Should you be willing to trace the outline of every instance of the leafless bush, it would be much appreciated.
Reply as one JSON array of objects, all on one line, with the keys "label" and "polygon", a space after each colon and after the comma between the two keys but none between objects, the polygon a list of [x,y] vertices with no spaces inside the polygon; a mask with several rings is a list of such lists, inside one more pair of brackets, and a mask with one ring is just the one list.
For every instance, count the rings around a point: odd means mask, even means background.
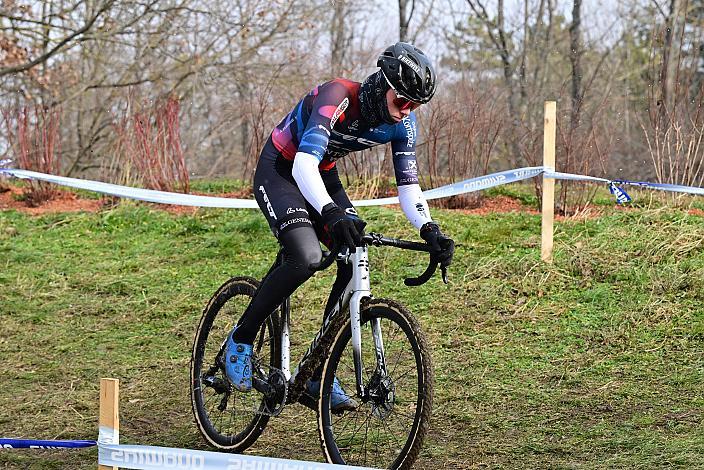
[{"label": "leafless bush", "polygon": [[[657,181],[663,183],[701,186],[704,181],[704,147],[702,143],[704,136],[704,83],[701,78],[700,67],[701,62],[700,51],[704,43],[700,35],[686,34],[686,28],[677,25],[678,21],[687,24],[689,10],[684,8],[682,18],[678,19],[678,11],[672,11],[667,21],[674,32],[668,30],[654,31],[651,43],[649,70],[650,84],[647,95],[648,117],[640,120],[640,125],[645,137]],[[679,29],[679,36],[675,34]]]},{"label": "leafless bush", "polygon": [[113,125],[116,135],[114,156],[106,170],[112,175],[111,179],[128,184],[139,183],[147,188],[166,191],[180,190],[187,193],[190,188],[189,174],[185,163],[183,149],[180,142],[179,101],[173,97],[158,100],[152,104],[144,103],[138,109],[134,98],[128,99],[128,104],[124,112]]},{"label": "leafless bush", "polygon": [[277,84],[277,80],[282,70],[281,66],[272,73],[268,81],[261,86],[250,84],[241,93],[241,98],[245,104],[241,110],[241,118],[243,137],[245,144],[241,178],[245,181],[253,181],[254,174],[259,156],[273,127],[271,117],[276,111],[272,94]]},{"label": "leafless bush", "polygon": [[338,161],[338,167],[346,181],[347,191],[352,199],[366,199],[389,196],[393,194],[390,174],[392,174],[391,151],[389,145],[352,153]]},{"label": "leafless bush", "polygon": [[[61,111],[57,108],[49,109],[38,106],[30,107],[26,106],[21,108],[10,110],[3,110],[3,114],[10,150],[20,168],[55,175],[60,172],[61,152],[59,133],[61,117]],[[43,181],[30,180],[29,186],[24,192],[24,196],[28,205],[34,207],[57,196],[58,191],[54,185]]]},{"label": "leafless bush", "polygon": [[[424,141],[419,147],[419,155],[423,164],[427,165],[426,180],[424,186],[435,187],[448,183],[487,174],[489,171],[492,153],[504,125],[503,110],[490,92],[481,92],[464,81],[455,85],[448,94],[437,96],[423,111],[419,119]],[[476,206],[482,193],[469,193],[471,194],[441,200],[435,203],[448,207]]]},{"label": "leafless bush", "polygon": [[[556,151],[559,156],[559,171],[583,175],[604,176],[612,146],[612,133],[603,122],[605,97],[601,104],[589,113],[581,112],[579,121],[573,121],[567,118],[557,120],[557,134]],[[580,213],[591,203],[598,189],[596,185],[579,182],[561,181],[556,200],[556,208],[558,212],[567,215]],[[536,178],[540,183],[542,178]]]},{"label": "leafless bush", "polygon": [[704,104],[704,84],[695,85],[694,90],[689,91],[686,83],[675,86],[675,95],[669,105],[657,97],[656,93],[651,93],[648,97],[649,109],[647,121],[640,121],[658,183],[665,183],[701,186],[704,181],[704,147],[701,142],[704,137],[704,113],[701,108]]}]

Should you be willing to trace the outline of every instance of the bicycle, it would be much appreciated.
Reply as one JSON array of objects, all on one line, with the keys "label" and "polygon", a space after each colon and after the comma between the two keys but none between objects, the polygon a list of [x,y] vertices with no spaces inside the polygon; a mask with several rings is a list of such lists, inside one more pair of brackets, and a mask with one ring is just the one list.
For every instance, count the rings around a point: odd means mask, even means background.
[{"label": "bicycle", "polygon": [[[191,399],[196,423],[203,437],[215,448],[239,453],[251,446],[261,434],[270,418],[279,414],[287,404],[317,399],[318,432],[325,459],[330,463],[402,469],[410,468],[418,456],[429,425],[433,396],[433,369],[427,343],[417,321],[405,307],[392,300],[371,298],[368,246],[388,246],[429,253],[428,244],[384,237],[380,234],[371,233],[363,237],[363,245],[353,253],[337,253],[336,246],[311,270],[324,270],[336,259],[353,263],[353,277],[294,371],[290,372],[290,299],[286,299],[265,321],[255,339],[252,360],[254,390],[244,394],[234,390],[225,376],[223,361],[224,339],[248,304],[260,283],[251,277],[233,277],[218,289],[205,308],[195,336],[191,361]],[[335,415],[330,410],[332,384],[336,376],[342,385],[360,405],[354,410]],[[305,384],[321,363],[323,368],[319,397],[311,397],[305,391]],[[404,280],[406,285],[415,286],[428,282],[437,269],[438,261],[431,254],[429,266],[421,276]],[[442,267],[442,279],[447,284],[447,271]],[[370,335],[372,341],[361,342]],[[280,251],[276,262],[282,262]]]}]

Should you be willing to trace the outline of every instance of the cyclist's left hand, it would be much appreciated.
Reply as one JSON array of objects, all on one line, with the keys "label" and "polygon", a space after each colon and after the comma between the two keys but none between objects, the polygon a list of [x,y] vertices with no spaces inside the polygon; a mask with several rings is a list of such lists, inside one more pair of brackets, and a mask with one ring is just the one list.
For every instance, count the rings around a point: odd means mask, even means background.
[{"label": "cyclist's left hand", "polygon": [[451,264],[454,252],[455,244],[451,238],[442,233],[442,232],[437,224],[433,222],[428,222],[421,227],[420,231],[420,235],[431,247],[431,254],[436,255],[440,263],[441,267],[446,267]]}]

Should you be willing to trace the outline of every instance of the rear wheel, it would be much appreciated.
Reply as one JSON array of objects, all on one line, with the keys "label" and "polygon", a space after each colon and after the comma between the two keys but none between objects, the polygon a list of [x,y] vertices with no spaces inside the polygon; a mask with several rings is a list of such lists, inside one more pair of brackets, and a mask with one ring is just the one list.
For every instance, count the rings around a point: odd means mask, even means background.
[{"label": "rear wheel", "polygon": [[[213,296],[204,311],[196,333],[191,360],[191,395],[193,412],[200,432],[210,444],[220,449],[236,452],[242,452],[254,443],[261,434],[269,420],[269,416],[260,412],[267,409],[263,396],[254,389],[247,393],[242,393],[231,387],[225,375],[221,357],[225,339],[247,307],[258,286],[258,281],[247,277],[236,277],[223,284]],[[278,314],[275,310],[267,319],[260,329],[254,342],[253,355],[253,375],[266,376],[281,368],[279,351]]]},{"label": "rear wheel", "polygon": [[[433,374],[430,356],[424,337],[416,320],[403,306],[393,301],[379,299],[368,302],[362,309],[362,343],[363,383],[367,392],[364,397],[355,396],[356,383],[349,322],[338,332],[325,365],[318,409],[318,426],[322,448],[327,460],[331,463],[397,469],[409,469],[417,458],[430,422],[433,392]],[[356,410],[335,416],[330,410],[333,382],[335,375],[349,396],[354,396],[359,405]],[[385,373],[377,364],[375,345],[371,325],[376,319],[380,322],[386,366]]]}]

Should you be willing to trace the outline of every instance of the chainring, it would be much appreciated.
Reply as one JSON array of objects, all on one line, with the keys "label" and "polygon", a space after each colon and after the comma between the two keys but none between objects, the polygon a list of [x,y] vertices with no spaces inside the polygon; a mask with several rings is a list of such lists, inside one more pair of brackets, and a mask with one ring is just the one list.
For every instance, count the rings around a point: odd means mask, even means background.
[{"label": "chainring", "polygon": [[288,382],[285,375],[282,370],[269,366],[269,376],[267,382],[273,389],[271,393],[263,396],[264,400],[263,400],[259,409],[255,411],[256,413],[272,417],[276,417],[282,412],[285,407],[288,394]]}]

